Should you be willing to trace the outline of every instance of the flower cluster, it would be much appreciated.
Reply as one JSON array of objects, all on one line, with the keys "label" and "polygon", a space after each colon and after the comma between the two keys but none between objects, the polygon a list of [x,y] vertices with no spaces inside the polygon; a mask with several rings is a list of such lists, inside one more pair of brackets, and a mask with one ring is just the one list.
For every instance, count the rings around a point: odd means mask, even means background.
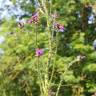
[{"label": "flower cluster", "polygon": [[[23,28],[26,23],[31,24],[32,23],[37,24],[39,20],[39,15],[37,11],[36,13],[35,13],[31,16],[32,17],[27,20],[28,21],[22,22],[24,21],[20,22],[19,22],[18,26],[21,28]],[[53,26],[56,31],[63,32],[65,31],[65,29],[63,25],[55,22],[54,24],[53,22]],[[35,56],[38,57],[42,56],[44,54],[44,50],[39,48],[37,48],[35,52]],[[51,15],[54,17],[52,18],[56,18],[57,16],[57,14],[55,13]]]},{"label": "flower cluster", "polygon": [[58,23],[54,23],[54,27],[57,31],[62,32],[64,32],[65,29],[63,25]]},{"label": "flower cluster", "polygon": [[25,21],[27,20],[22,20],[18,22],[18,26],[19,28],[23,28],[26,23],[31,24],[32,23],[37,24],[39,20],[39,14],[38,13],[34,13],[29,20]]},{"label": "flower cluster", "polygon": [[26,21],[28,22],[26,23],[32,24],[30,23],[34,23],[37,24],[39,20],[39,14],[38,13],[34,13],[30,19]]}]

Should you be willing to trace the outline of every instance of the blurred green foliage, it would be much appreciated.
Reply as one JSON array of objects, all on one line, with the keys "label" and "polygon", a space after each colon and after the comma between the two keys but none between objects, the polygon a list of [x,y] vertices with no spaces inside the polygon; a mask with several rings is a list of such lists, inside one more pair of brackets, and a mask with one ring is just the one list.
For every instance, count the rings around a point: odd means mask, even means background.
[{"label": "blurred green foliage", "polygon": [[[95,0],[52,0],[52,5],[49,4],[51,0],[46,0],[47,2],[46,4],[49,12],[51,6],[51,11],[53,14],[55,10],[59,15],[59,16],[56,20],[62,24],[63,24],[66,29],[66,31],[61,33],[59,31],[56,38],[54,35],[53,39],[54,38],[52,42],[52,48],[53,53],[51,59],[51,63],[47,66],[49,67],[48,72],[49,80],[51,77],[52,69],[54,72],[53,77],[50,86],[51,86],[49,90],[50,91],[48,96],[55,96],[57,91],[57,90],[60,80],[62,80],[62,84],[61,84],[58,96],[91,96],[95,91],[96,93],[96,50],[94,50],[92,43],[96,38],[96,36],[95,23],[91,24],[87,24],[83,21],[88,17],[84,17],[86,13],[83,13],[83,11],[88,12],[83,8],[88,4],[86,8],[89,8],[91,4],[94,4]],[[21,30],[18,26],[18,25],[12,17],[12,19],[8,21],[4,20],[1,25],[1,29],[0,31],[5,38],[5,42],[1,45],[0,46],[4,51],[4,53],[0,58],[0,96],[44,96],[41,94],[40,85],[40,77],[44,78],[44,73],[47,73],[45,69],[47,65],[46,64],[48,60],[49,48],[49,39],[48,35],[49,33],[46,27],[46,19],[44,15],[40,14],[40,21],[37,27],[33,24],[26,24]],[[32,1],[26,5],[26,0],[22,0],[25,2],[20,3],[22,9],[30,13],[36,12],[35,11],[34,4],[34,0],[30,0]],[[39,59],[39,64],[37,69],[37,63],[38,61],[36,55],[35,57],[36,43],[36,30],[38,33],[38,44],[39,48],[41,48],[45,49],[44,54]],[[81,18],[78,17],[78,11],[81,16]],[[55,54],[55,52],[56,47],[57,48],[57,52]],[[28,19],[28,16],[23,18]],[[11,0],[15,3],[17,2],[13,0]]]}]

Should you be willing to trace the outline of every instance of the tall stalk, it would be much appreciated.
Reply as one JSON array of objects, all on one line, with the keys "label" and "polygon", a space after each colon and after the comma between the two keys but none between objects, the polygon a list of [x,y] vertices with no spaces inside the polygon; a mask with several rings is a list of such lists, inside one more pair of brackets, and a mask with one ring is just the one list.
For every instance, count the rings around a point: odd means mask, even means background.
[{"label": "tall stalk", "polygon": [[[51,29],[51,25],[54,25],[52,24],[51,20],[50,21],[51,11],[52,9],[51,8],[52,7],[52,1],[50,0],[49,4],[50,3],[50,9],[49,9],[49,13],[47,7],[46,7],[46,0],[40,0],[40,5],[42,5],[43,8],[43,11],[46,18],[46,21],[47,21],[47,30],[46,30],[48,32],[48,38],[49,38],[49,41],[48,41],[49,43],[48,43],[48,46],[49,48],[48,49],[49,49],[49,52],[48,52],[48,61],[47,61],[47,65],[44,67],[44,71],[45,73],[44,73],[44,79],[42,79],[43,81],[42,82],[43,83],[43,86],[41,86],[42,88],[43,95],[42,96],[49,96],[50,84],[51,82],[49,81],[49,66],[51,64],[51,60],[52,60],[52,41],[53,39],[52,39],[52,29]],[[54,73],[54,67],[53,67],[52,76],[51,77],[53,77],[53,73]],[[54,66],[54,65],[53,65]]]},{"label": "tall stalk", "polygon": [[[69,63],[68,66],[62,75],[65,75],[68,70],[74,63],[78,62],[78,58],[76,58],[76,59]],[[59,82],[56,94],[56,96],[58,96],[60,88],[63,82],[63,78],[61,78],[60,82]]]}]

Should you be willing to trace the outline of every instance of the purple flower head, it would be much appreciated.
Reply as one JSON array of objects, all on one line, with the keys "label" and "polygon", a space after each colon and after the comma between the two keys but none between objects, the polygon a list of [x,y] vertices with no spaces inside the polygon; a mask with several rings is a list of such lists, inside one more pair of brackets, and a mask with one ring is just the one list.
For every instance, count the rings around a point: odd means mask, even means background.
[{"label": "purple flower head", "polygon": [[34,13],[32,16],[32,17],[26,22],[30,24],[33,23],[37,24],[39,20],[39,14],[38,13]]},{"label": "purple flower head", "polygon": [[63,25],[58,23],[54,23],[54,26],[58,31],[63,32],[64,32],[65,29]]},{"label": "purple flower head", "polygon": [[36,55],[35,56],[39,57],[43,55],[44,51],[43,49],[36,49]]},{"label": "purple flower head", "polygon": [[60,32],[64,32],[64,28],[65,29],[63,25],[58,25],[58,29]]}]

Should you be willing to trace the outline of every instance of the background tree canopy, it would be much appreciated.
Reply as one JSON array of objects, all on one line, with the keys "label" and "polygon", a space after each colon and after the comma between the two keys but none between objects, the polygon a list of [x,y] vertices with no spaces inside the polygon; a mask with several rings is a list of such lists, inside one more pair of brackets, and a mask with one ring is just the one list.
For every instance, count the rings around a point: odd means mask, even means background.
[{"label": "background tree canopy", "polygon": [[[96,1],[94,0],[11,0],[11,5],[18,9],[16,12],[19,14],[14,14],[15,10],[11,11],[11,18],[6,19],[1,17],[0,26],[0,68],[0,96],[95,96],[96,94]],[[8,8],[11,9],[9,4],[6,9],[5,6],[2,8],[0,8],[8,11],[9,12]],[[0,11],[2,13],[4,11]],[[6,3],[7,5],[7,0]]]}]

